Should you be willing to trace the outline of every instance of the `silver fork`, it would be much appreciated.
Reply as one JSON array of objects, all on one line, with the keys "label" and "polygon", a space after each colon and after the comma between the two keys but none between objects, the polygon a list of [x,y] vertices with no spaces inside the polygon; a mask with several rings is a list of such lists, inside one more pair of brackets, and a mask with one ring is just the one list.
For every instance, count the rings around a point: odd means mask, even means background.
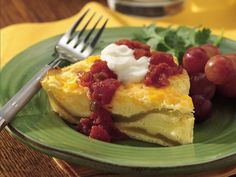
[{"label": "silver fork", "polygon": [[94,12],[89,19],[83,27],[81,31],[75,34],[75,30],[87,14],[89,13],[89,8],[72,26],[61,38],[55,47],[55,51],[53,55],[55,57],[50,63],[46,65],[29,81],[0,109],[0,132],[15,116],[31,99],[41,88],[40,81],[43,77],[48,71],[48,70],[56,67],[60,64],[62,60],[66,60],[72,63],[83,59],[87,57],[91,54],[95,47],[102,33],[103,32],[108,21],[108,19],[106,19],[102,26],[95,35],[93,39],[89,42],[90,37],[101,20],[103,18],[101,17],[98,19],[92,28],[84,37],[82,36],[90,22],[91,22],[95,15]]}]

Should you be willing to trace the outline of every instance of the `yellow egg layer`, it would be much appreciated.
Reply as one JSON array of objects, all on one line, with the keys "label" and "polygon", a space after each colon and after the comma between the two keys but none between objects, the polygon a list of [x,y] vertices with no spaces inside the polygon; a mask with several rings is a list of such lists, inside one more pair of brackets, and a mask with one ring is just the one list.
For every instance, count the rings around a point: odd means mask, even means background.
[{"label": "yellow egg layer", "polygon": [[[144,141],[161,144],[167,146],[190,143],[193,141],[193,127],[194,123],[193,112],[193,104],[191,99],[188,95],[190,85],[187,73],[185,71],[181,74],[169,77],[170,85],[161,88],[149,87],[146,86],[142,83],[136,83],[122,84],[115,93],[110,104],[105,107],[115,115],[115,126],[130,137]],[[90,100],[88,88],[80,86],[78,74],[84,71],[88,71],[95,60],[99,59],[99,56],[94,56],[61,69],[51,69],[41,82],[43,87],[48,94],[51,105],[54,111],[59,113],[59,115],[73,123],[78,123],[80,117],[88,117],[90,113],[89,109],[90,105]]]}]

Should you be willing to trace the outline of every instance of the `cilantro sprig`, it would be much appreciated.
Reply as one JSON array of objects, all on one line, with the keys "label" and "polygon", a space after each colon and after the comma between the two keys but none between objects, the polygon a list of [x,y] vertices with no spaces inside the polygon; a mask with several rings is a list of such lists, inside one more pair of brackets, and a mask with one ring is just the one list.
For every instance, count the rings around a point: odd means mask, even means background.
[{"label": "cilantro sprig", "polygon": [[168,52],[172,54],[178,58],[180,64],[182,63],[182,59],[185,52],[188,48],[208,43],[212,43],[217,46],[218,45],[219,45],[222,39],[223,33],[214,41],[211,41],[211,32],[209,29],[205,28],[198,27],[194,28],[190,28],[185,26],[181,26],[176,29],[175,29],[170,26],[168,28],[164,28],[156,26],[157,25],[152,24],[152,25],[142,28],[141,30],[134,34],[134,40],[137,40],[146,43],[151,46],[151,48],[155,50]]}]

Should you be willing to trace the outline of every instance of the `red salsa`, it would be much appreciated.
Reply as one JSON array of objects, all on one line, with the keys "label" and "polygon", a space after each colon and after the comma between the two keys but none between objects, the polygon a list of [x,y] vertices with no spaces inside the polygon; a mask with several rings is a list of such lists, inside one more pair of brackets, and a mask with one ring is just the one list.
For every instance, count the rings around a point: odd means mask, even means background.
[{"label": "red salsa", "polygon": [[131,49],[135,50],[134,51],[134,57],[137,59],[141,58],[143,56],[150,57],[151,55],[150,46],[147,45],[137,41],[132,41],[125,39],[121,40],[118,41],[114,43],[116,44],[119,45],[125,45]]},{"label": "red salsa", "polygon": [[144,82],[144,83],[146,86],[150,86],[152,85],[156,87],[160,87],[167,86],[169,83],[168,77],[175,75],[180,74],[183,72],[183,68],[175,63],[172,55],[162,52],[152,52],[150,59],[149,70],[145,77]]},{"label": "red salsa", "polygon": [[92,66],[91,65],[90,71],[82,73],[80,76],[80,85],[89,88],[90,95],[91,99],[91,105],[90,107],[91,113],[89,118],[82,118],[79,125],[77,127],[78,131],[93,138],[108,142],[121,139],[127,138],[127,136],[123,134],[117,129],[114,127],[112,117],[110,112],[103,107],[110,103],[115,92],[119,87],[121,83],[117,79],[117,75],[110,70],[107,65],[106,61],[96,60]]}]

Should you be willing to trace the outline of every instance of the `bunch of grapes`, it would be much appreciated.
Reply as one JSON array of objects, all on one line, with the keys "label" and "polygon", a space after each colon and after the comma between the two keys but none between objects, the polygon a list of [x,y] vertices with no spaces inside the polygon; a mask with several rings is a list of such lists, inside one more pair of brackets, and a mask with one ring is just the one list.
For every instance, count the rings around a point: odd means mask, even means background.
[{"label": "bunch of grapes", "polygon": [[230,97],[236,97],[236,54],[228,54],[222,55],[217,47],[211,44],[205,44],[198,47],[189,48],[186,52],[183,58],[183,66],[187,71],[190,77],[190,85],[191,83],[190,91],[190,95],[192,98],[195,110],[194,114],[197,122],[200,122],[206,119],[210,115],[212,108],[212,104],[211,100],[214,96],[217,89],[222,95]]}]

